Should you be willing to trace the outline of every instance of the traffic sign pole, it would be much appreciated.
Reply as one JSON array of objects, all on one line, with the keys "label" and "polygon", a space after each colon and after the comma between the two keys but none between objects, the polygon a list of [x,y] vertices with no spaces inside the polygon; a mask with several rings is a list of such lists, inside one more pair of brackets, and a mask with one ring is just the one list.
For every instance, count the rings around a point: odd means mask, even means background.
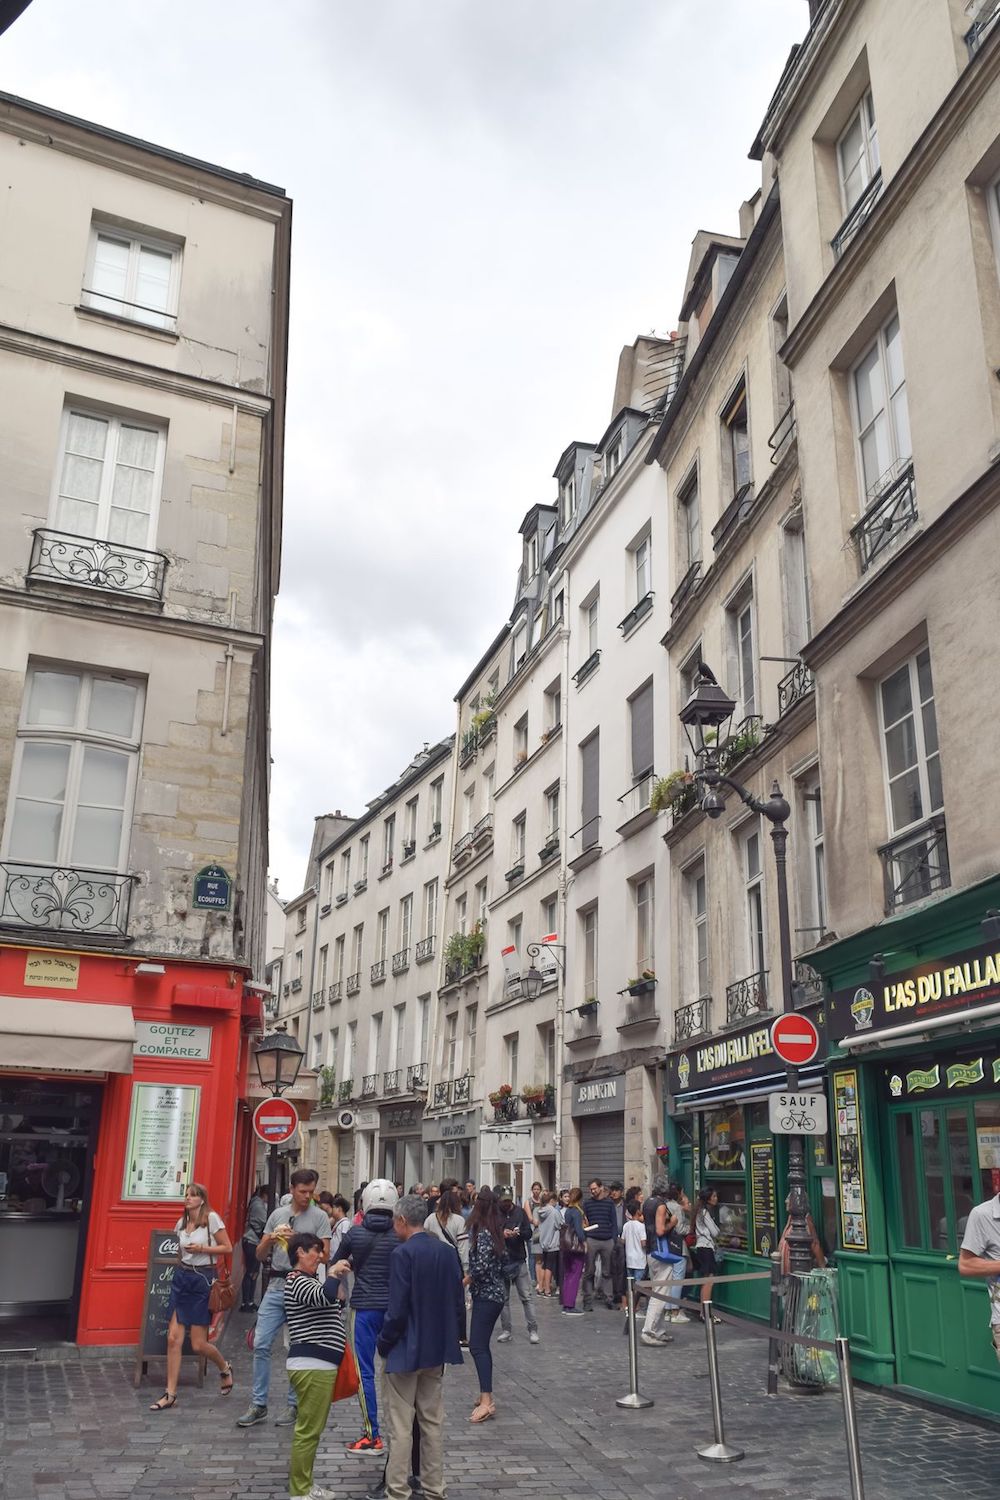
[{"label": "traffic sign pole", "polygon": [[261,1101],[254,1109],[252,1121],[255,1134],[268,1145],[268,1215],[276,1208],[279,1146],[292,1138],[298,1127],[298,1113],[292,1101],[275,1096]]}]

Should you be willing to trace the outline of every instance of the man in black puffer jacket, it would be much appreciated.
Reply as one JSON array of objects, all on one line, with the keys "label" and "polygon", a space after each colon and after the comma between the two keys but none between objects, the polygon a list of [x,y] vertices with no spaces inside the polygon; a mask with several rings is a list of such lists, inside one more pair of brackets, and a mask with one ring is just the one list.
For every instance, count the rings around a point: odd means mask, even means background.
[{"label": "man in black puffer jacket", "polygon": [[378,1401],[376,1377],[376,1343],[384,1321],[389,1299],[389,1263],[391,1255],[400,1242],[393,1229],[393,1216],[398,1200],[396,1189],[389,1180],[377,1179],[367,1184],[362,1195],[363,1224],[351,1226],[340,1245],[339,1257],[350,1261],[355,1279],[350,1303],[353,1315],[353,1337],[360,1378],[359,1397],[365,1431],[359,1439],[347,1445],[346,1451],[354,1456],[379,1455],[385,1451],[378,1423]]}]

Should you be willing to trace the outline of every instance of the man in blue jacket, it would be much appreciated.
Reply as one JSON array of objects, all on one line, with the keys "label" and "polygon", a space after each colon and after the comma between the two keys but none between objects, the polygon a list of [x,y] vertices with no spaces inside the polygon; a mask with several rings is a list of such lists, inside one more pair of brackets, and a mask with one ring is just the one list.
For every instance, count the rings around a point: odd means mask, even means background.
[{"label": "man in blue jacket", "polygon": [[349,1261],[354,1275],[354,1286],[351,1297],[354,1346],[360,1377],[359,1398],[365,1430],[360,1438],[346,1445],[346,1453],[359,1457],[384,1454],[384,1446],[379,1427],[379,1386],[381,1382],[375,1359],[377,1340],[381,1331],[389,1298],[389,1275],[391,1259],[399,1244],[393,1229],[393,1216],[398,1200],[394,1184],[385,1179],[376,1179],[366,1184],[362,1193],[361,1206],[364,1217],[361,1225],[352,1226],[340,1243],[339,1256]]},{"label": "man in blue jacket", "polygon": [[386,1480],[386,1500],[409,1500],[408,1470],[414,1417],[419,1427],[423,1494],[430,1500],[444,1500],[443,1457],[443,1365],[463,1363],[459,1339],[464,1292],[459,1258],[454,1248],[423,1231],[427,1202],[417,1195],[408,1195],[397,1204],[392,1227],[401,1243],[391,1257],[389,1271],[389,1303],[376,1348],[386,1361],[385,1387],[387,1392],[389,1452]]}]

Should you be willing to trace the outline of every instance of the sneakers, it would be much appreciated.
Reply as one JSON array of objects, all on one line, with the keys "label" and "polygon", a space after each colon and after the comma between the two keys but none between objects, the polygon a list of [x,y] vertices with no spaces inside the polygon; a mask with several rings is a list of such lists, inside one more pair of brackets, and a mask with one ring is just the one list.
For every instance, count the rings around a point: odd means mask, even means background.
[{"label": "sneakers", "polygon": [[537,1329],[533,1329],[529,1331],[529,1343],[534,1344],[539,1344],[539,1334]]},{"label": "sneakers", "polygon": [[286,1406],[284,1412],[275,1419],[274,1425],[280,1427],[294,1426],[297,1420],[297,1407]]},{"label": "sneakers", "polygon": [[562,1315],[575,1317],[585,1315],[581,1309],[571,1308],[561,1308]]},{"label": "sneakers", "polygon": [[385,1452],[383,1440],[379,1437],[371,1438],[367,1436],[363,1436],[354,1442],[346,1445],[345,1452],[350,1455],[359,1457],[371,1455],[381,1455]]},{"label": "sneakers", "polygon": [[647,1346],[658,1347],[674,1341],[671,1335],[649,1334],[642,1332],[640,1336],[640,1341]]},{"label": "sneakers", "polygon": [[691,1320],[684,1311],[678,1311],[668,1315],[667,1321],[673,1324],[688,1324]]},{"label": "sneakers", "polygon": [[240,1428],[248,1428],[266,1420],[267,1414],[267,1409],[266,1405],[251,1404],[243,1415],[237,1420],[235,1425]]},{"label": "sneakers", "polygon": [[511,1341],[512,1336],[511,1331],[505,1329],[497,1338],[498,1343]]},{"label": "sneakers", "polygon": [[337,1500],[336,1493],[332,1490],[318,1485],[314,1485],[305,1496],[290,1496],[290,1500]]}]

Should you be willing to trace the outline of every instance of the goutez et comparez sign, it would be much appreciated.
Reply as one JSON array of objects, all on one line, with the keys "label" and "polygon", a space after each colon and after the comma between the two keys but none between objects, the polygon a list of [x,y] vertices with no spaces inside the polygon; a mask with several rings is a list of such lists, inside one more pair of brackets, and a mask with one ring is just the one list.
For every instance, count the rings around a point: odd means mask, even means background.
[{"label": "goutez et comparez sign", "polygon": [[834,1039],[880,1031],[938,1015],[959,1014],[973,1007],[1000,999],[1000,951],[995,944],[930,961],[889,976],[877,983],[870,982],[834,992],[828,1007],[829,1032]]}]

